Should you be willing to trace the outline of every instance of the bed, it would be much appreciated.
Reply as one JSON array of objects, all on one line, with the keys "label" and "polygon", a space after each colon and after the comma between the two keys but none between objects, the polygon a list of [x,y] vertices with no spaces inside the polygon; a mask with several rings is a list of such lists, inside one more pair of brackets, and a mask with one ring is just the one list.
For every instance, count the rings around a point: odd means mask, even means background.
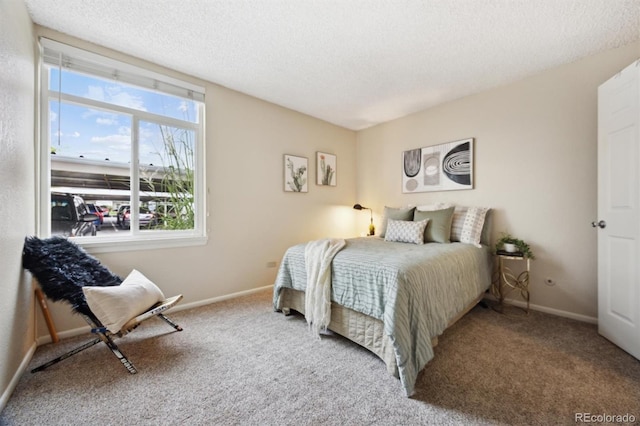
[{"label": "bed", "polygon": [[[480,301],[491,284],[492,266],[492,253],[486,242],[487,233],[483,232],[482,244],[471,244],[456,242],[446,244],[428,243],[421,245],[387,241],[378,237],[347,238],[345,247],[333,257],[331,279],[331,320],[329,329],[367,348],[383,360],[389,373],[399,378],[405,395],[413,395],[418,374],[433,357],[437,338],[449,326],[472,308]],[[289,248],[284,255],[274,286],[273,302],[275,310],[286,312],[294,310],[304,315],[307,282],[305,264],[305,242]]]}]

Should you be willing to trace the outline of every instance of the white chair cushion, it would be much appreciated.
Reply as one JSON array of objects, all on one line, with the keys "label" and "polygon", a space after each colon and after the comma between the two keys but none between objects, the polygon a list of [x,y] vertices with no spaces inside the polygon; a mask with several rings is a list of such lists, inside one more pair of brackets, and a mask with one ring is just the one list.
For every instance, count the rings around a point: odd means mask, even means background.
[{"label": "white chair cushion", "polygon": [[94,286],[86,286],[82,288],[89,307],[100,322],[112,333],[117,333],[131,319],[143,313],[157,303],[165,299],[163,292],[151,281],[138,271],[134,269],[119,286],[108,286],[104,287]]}]

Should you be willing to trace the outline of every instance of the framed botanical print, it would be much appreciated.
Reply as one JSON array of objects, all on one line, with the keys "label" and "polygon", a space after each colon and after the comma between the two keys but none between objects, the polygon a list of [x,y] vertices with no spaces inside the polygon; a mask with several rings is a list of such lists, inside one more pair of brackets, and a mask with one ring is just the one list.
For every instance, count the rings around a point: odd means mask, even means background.
[{"label": "framed botanical print", "polygon": [[308,160],[306,157],[302,157],[285,154],[284,157],[284,192],[301,192],[305,193],[308,192]]},{"label": "framed botanical print", "polygon": [[322,152],[317,152],[316,154],[317,185],[328,186],[337,186],[337,159],[336,155]]}]

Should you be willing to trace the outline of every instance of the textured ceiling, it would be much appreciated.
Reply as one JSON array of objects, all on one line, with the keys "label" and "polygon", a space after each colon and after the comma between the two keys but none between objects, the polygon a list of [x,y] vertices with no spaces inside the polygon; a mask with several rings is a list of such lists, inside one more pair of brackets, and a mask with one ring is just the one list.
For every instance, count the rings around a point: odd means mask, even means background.
[{"label": "textured ceiling", "polygon": [[220,0],[24,0],[33,20],[43,26],[201,78],[350,129],[359,130],[449,101],[517,80],[544,70],[640,39],[640,0]]}]

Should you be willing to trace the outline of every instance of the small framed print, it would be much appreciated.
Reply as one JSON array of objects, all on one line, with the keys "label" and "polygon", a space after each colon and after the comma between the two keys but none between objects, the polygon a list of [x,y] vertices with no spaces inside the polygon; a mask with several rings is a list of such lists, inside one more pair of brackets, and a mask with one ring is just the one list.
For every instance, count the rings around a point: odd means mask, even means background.
[{"label": "small framed print", "polygon": [[284,192],[300,192],[304,193],[308,192],[308,160],[306,157],[302,157],[285,154],[284,157]]},{"label": "small framed print", "polygon": [[336,155],[322,152],[317,152],[316,164],[317,174],[317,185],[326,186],[337,186],[337,159]]}]

